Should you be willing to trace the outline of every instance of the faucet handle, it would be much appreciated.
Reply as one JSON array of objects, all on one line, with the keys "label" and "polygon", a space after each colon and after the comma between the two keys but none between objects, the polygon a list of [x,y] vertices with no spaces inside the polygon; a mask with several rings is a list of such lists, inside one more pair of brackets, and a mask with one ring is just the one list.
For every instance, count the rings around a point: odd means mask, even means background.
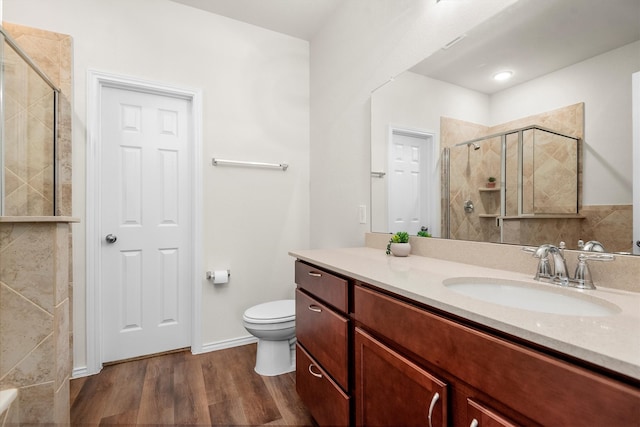
[{"label": "faucet handle", "polygon": [[598,261],[611,261],[615,260],[615,256],[613,254],[603,253],[590,254],[580,253],[578,256],[578,260],[581,261],[591,260]]},{"label": "faucet handle", "polygon": [[575,283],[575,287],[583,289],[597,289],[593,283],[589,267],[586,261],[588,260],[601,261],[611,261],[615,259],[614,255],[601,253],[589,255],[581,253],[577,256],[579,262],[576,268],[573,282]]}]

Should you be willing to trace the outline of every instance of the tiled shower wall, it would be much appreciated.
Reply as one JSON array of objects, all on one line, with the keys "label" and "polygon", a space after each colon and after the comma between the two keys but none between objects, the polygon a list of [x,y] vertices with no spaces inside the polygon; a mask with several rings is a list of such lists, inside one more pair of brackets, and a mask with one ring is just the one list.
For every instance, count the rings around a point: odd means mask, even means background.
[{"label": "tiled shower wall", "polygon": [[[58,423],[66,426],[69,422],[69,379],[71,372],[71,312],[72,288],[71,227],[61,218],[35,218],[31,220],[27,217],[13,219],[0,217],[0,388],[18,388],[19,422],[26,424]],[[71,136],[72,40],[69,36],[3,22],[3,27],[61,91],[58,107],[58,125],[56,205],[56,216],[71,216]]]},{"label": "tiled shower wall", "polygon": [[71,354],[69,334],[70,318],[69,279],[69,223],[0,223],[0,389],[18,388],[19,421],[24,424],[69,423],[69,381],[71,370]]},{"label": "tiled shower wall", "polygon": [[[500,242],[500,230],[494,217],[487,216],[497,214],[499,209],[499,193],[484,189],[487,176],[495,176],[500,182],[500,145],[497,139],[480,142],[481,149],[476,152],[473,148],[459,147],[451,150],[451,171],[458,171],[450,177],[451,209],[451,239],[493,242]],[[570,248],[576,248],[578,239],[601,241],[608,251],[631,251],[632,206],[582,206],[579,198],[579,213],[585,219],[542,219],[510,220],[505,222],[504,241],[508,243],[525,244],[536,244],[565,241]],[[578,138],[584,139],[584,104],[580,103],[552,111],[491,127],[462,121],[445,117],[441,118],[441,148],[447,147],[476,138],[536,124]],[[538,181],[542,176],[554,184],[545,187],[555,188],[554,198],[563,197],[563,188],[557,184],[568,181],[555,174],[540,170],[535,177]],[[462,207],[468,198],[474,202],[475,209],[473,213],[466,213]],[[516,212],[515,197],[508,197],[507,213]],[[509,159],[518,153],[513,150],[507,150],[507,164],[514,164],[515,159]],[[582,170],[578,168],[579,189],[581,185]],[[547,167],[550,162],[538,162],[539,167]],[[507,181],[515,182],[515,175],[508,175]],[[447,208],[443,199],[443,209]],[[537,172],[529,171],[531,176]]]}]

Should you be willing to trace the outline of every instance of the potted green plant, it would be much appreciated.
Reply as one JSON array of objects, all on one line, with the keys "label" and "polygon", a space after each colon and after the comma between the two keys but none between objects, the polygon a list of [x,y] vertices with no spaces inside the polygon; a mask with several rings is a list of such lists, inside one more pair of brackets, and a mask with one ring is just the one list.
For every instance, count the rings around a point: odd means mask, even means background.
[{"label": "potted green plant", "polygon": [[420,237],[432,237],[428,230],[428,227],[421,227],[421,230],[417,232],[417,236]]},{"label": "potted green plant", "polygon": [[486,185],[487,188],[495,188],[496,184],[496,178],[492,176],[490,176],[489,178],[488,176],[488,181]]},{"label": "potted green plant", "polygon": [[409,233],[402,231],[394,233],[390,239],[387,246],[386,253],[387,255],[392,254],[399,257],[405,257],[409,255],[411,248],[409,241]]}]

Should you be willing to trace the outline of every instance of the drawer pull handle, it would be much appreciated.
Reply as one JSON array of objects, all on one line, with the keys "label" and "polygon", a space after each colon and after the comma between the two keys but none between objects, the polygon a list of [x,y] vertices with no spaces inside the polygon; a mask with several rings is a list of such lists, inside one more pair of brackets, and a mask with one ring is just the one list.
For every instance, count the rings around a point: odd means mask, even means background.
[{"label": "drawer pull handle", "polygon": [[317,313],[321,313],[322,311],[323,310],[319,307],[315,305],[309,305],[308,308],[309,310]]},{"label": "drawer pull handle", "polygon": [[318,378],[322,378],[323,377],[322,374],[318,373],[316,373],[312,370],[313,364],[310,364],[308,370],[312,375]]},{"label": "drawer pull handle", "polygon": [[477,419],[474,418],[471,423],[470,426],[471,427],[478,427],[479,423],[477,420]]},{"label": "drawer pull handle", "polygon": [[433,397],[430,404],[429,409],[428,415],[429,427],[433,427],[432,422],[432,416],[435,405],[439,399],[439,393],[436,392],[433,396]]},{"label": "drawer pull handle", "polygon": [[317,272],[308,272],[308,275],[314,277],[322,277],[322,274]]}]

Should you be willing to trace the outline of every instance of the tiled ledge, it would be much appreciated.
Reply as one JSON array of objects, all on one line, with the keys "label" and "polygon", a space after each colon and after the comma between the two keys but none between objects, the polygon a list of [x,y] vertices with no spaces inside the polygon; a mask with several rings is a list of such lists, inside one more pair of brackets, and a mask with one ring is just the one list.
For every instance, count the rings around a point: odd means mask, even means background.
[{"label": "tiled ledge", "polygon": [[0,216],[0,223],[76,223],[80,222],[80,218],[65,216]]}]

